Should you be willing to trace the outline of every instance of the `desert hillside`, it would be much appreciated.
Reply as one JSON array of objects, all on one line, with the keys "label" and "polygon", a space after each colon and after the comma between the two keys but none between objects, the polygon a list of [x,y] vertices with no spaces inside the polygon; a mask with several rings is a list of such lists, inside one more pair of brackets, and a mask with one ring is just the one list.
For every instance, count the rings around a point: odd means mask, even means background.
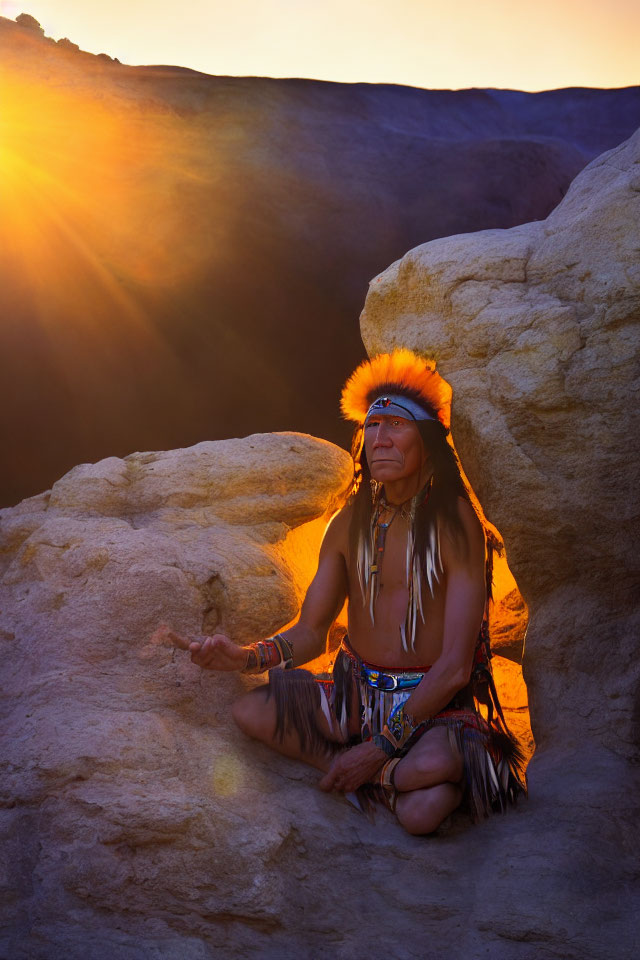
[{"label": "desert hillside", "polygon": [[172,448],[260,431],[299,430],[346,444],[349,432],[338,420],[337,388],[363,354],[357,319],[371,278],[418,243],[486,228],[506,228],[548,216],[585,163],[628,137],[640,122],[640,90],[567,89],[534,94],[502,90],[425,90],[399,86],[212,76],[166,66],[132,67],[78,50],[72,42],[47,40],[35,22],[22,25],[0,17],[1,146],[0,379],[3,385],[0,440],[11,453],[0,478],[0,503],[10,504],[46,488],[74,464],[139,450]]}]

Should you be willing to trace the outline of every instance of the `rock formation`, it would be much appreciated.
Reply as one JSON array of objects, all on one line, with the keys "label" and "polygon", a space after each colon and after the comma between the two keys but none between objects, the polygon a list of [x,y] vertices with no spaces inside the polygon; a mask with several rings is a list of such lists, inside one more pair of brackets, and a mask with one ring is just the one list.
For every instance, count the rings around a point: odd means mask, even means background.
[{"label": "rock formation", "polygon": [[[281,434],[199,445],[165,454],[139,454],[75,468],[48,492],[0,514],[0,551],[3,666],[2,831],[4,863],[0,896],[4,921],[1,957],[148,957],[158,943],[162,956],[210,956],[202,944],[235,941],[227,956],[241,956],[254,926],[258,933],[282,928],[287,876],[268,861],[295,854],[303,834],[286,807],[296,795],[301,821],[309,803],[330,812],[331,804],[294,786],[309,779],[302,771],[275,768],[263,753],[248,750],[231,728],[229,704],[242,685],[239,677],[213,677],[190,664],[188,657],[150,644],[149,635],[162,620],[188,635],[223,630],[241,642],[273,632],[295,616],[313,572],[326,522],[342,502],[352,476],[351,458],[336,446],[301,435]],[[103,912],[108,919],[102,935],[89,929]],[[121,916],[123,909],[137,916],[132,925]],[[199,906],[189,919],[193,897]]]},{"label": "rock formation", "polygon": [[[148,636],[162,620],[189,634],[222,630],[242,642],[272,632],[297,615],[328,518],[341,503],[352,476],[351,459],[338,447],[301,435],[284,434],[210,443],[162,454],[138,454],[75,468],[44,494],[0,513],[0,548],[4,713],[2,840],[6,866],[1,895],[6,925],[0,953],[16,960],[133,958],[295,956],[307,944],[313,956],[359,956],[349,897],[337,906],[332,891],[336,876],[364,908],[359,869],[364,843],[371,869],[380,876],[401,864],[419,892],[424,854],[385,813],[375,828],[337,797],[325,797],[314,787],[317,776],[248,742],[235,731],[228,715],[233,696],[257,680],[214,676],[190,664],[186,655],[152,645]],[[527,737],[526,700],[519,667],[498,657],[497,679],[511,726]],[[419,912],[410,929],[415,936],[425,917]],[[327,903],[317,913],[316,889]]]},{"label": "rock formation", "polygon": [[15,452],[0,476],[0,505],[10,504],[46,488],[76,463],[139,449],[162,449],[259,431],[294,429],[346,443],[337,412],[338,387],[363,354],[356,323],[369,279],[410,247],[436,237],[490,227],[506,227],[547,216],[585,163],[630,135],[640,121],[640,90],[561,90],[534,94],[495,90],[429,91],[398,86],[211,76],[173,67],[129,67],[60,44],[0,17],[0,61],[3,113],[0,243],[5,252],[0,271],[0,381],[13,401],[0,409],[0,442]]},{"label": "rock formation", "polygon": [[[579,176],[563,203],[544,221],[505,231],[490,231],[440,240],[411,251],[372,282],[362,318],[362,332],[368,351],[376,353],[400,342],[432,355],[453,387],[456,442],[475,491],[508,542],[510,564],[528,604],[534,606],[527,644],[529,681],[543,719],[535,721],[539,736],[583,739],[587,733],[626,753],[637,740],[633,708],[638,672],[629,666],[630,618],[636,615],[630,600],[638,565],[634,544],[636,505],[632,493],[639,476],[628,446],[638,430],[636,332],[639,311],[640,133],[593,163]],[[537,667],[554,663],[554,673],[543,681]],[[607,730],[607,705],[615,712],[616,724]],[[584,700],[595,704],[585,717]]]},{"label": "rock formation", "polygon": [[[640,477],[633,445],[639,429],[638,321],[640,317],[640,131],[629,140],[596,160],[576,179],[562,204],[542,223],[438,240],[411,251],[372,281],[361,321],[363,339],[370,354],[401,344],[428,353],[454,388],[453,429],[465,469],[484,507],[505,538],[510,564],[530,611],[524,664],[537,752],[529,769],[532,793],[526,830],[535,831],[545,859],[537,868],[526,858],[512,870],[513,895],[537,912],[539,897],[552,889],[562,893],[553,914],[562,917],[565,945],[559,944],[560,928],[549,929],[548,948],[563,956],[631,956],[638,889],[632,883],[638,849],[638,770],[630,762],[638,758],[638,534],[637,493]],[[582,911],[591,901],[601,924],[598,936]]]},{"label": "rock formation", "polygon": [[[375,828],[337,796],[325,797],[314,787],[318,776],[247,741],[234,728],[228,712],[233,697],[257,679],[216,676],[191,665],[187,655],[152,645],[148,636],[163,620],[188,635],[222,630],[242,642],[271,633],[295,616],[313,571],[323,530],[351,481],[352,465],[347,453],[325,442],[292,433],[210,443],[162,454],[138,454],[75,468],[46,493],[0,513],[0,560],[3,657],[2,846],[5,869],[0,890],[3,919],[0,954],[18,960],[96,958],[297,956],[308,946],[314,956],[359,956],[349,897],[335,905],[335,878],[364,907],[358,872],[363,850],[377,876],[406,864],[418,895],[424,854],[384,812]],[[498,658],[497,680],[511,725],[526,736],[526,698],[518,665]],[[318,912],[315,896],[319,888],[327,904]]]}]

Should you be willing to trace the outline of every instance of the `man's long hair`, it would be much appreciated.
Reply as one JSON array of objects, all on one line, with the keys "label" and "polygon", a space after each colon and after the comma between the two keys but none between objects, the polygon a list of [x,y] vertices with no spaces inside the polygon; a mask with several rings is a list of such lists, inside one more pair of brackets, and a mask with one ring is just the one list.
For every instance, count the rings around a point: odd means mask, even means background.
[{"label": "man's long hair", "polygon": [[[468,549],[467,535],[460,518],[458,498],[463,498],[474,507],[461,473],[461,468],[455,451],[448,440],[448,432],[438,420],[416,421],[427,454],[432,472],[432,479],[428,497],[417,505],[415,523],[415,545],[418,556],[424,557],[427,549],[427,542],[430,530],[446,530],[464,556]],[[349,530],[349,550],[351,558],[356,556],[358,542],[361,532],[370,530],[373,508],[371,489],[371,475],[364,447],[364,426],[358,426],[353,435],[351,452],[354,462],[354,485],[351,497],[352,511]]]}]

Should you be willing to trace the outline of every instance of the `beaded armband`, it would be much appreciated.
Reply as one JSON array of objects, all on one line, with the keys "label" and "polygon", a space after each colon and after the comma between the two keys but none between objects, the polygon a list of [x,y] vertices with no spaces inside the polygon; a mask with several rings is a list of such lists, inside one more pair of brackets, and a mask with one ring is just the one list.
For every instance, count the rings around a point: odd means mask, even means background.
[{"label": "beaded armband", "polygon": [[394,756],[405,744],[420,725],[409,712],[405,710],[405,703],[401,703],[392,710],[381,733],[377,734],[373,737],[373,742],[390,757]]},{"label": "beaded armband", "polygon": [[259,641],[250,645],[246,648],[248,652],[247,663],[242,672],[249,674],[258,674],[279,667],[285,669],[293,668],[293,647],[290,641],[282,634],[276,634],[275,636],[263,641]]}]

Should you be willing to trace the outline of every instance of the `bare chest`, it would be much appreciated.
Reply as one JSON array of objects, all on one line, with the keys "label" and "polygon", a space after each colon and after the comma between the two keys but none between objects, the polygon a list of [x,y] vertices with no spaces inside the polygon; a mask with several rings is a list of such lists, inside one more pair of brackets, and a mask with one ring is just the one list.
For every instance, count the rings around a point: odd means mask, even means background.
[{"label": "bare chest", "polygon": [[[424,622],[419,617],[414,651],[403,651],[401,641],[401,628],[405,623],[409,599],[408,570],[411,560],[409,553],[409,528],[406,520],[398,515],[386,530],[386,535],[381,545],[379,536],[373,562],[377,579],[377,592],[373,620],[367,600],[362,591],[354,561],[349,564],[349,633],[352,644],[363,658],[387,666],[408,667],[433,663],[441,653],[443,632],[445,590],[443,581],[432,597],[425,581],[421,585]],[[373,572],[369,569],[364,571],[365,578],[370,578]]]}]

